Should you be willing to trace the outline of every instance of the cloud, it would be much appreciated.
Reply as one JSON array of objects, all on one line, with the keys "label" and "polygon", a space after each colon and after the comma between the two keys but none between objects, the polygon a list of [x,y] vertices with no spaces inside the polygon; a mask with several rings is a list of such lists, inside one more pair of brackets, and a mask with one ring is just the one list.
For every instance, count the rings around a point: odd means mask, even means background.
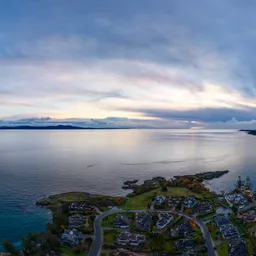
[{"label": "cloud", "polygon": [[17,116],[41,116],[48,115],[57,118],[75,117],[104,119],[108,116],[126,117],[130,120],[142,119],[151,121],[157,118],[159,125],[183,127],[184,122],[201,122],[207,127],[219,122],[231,126],[228,122],[234,117],[240,122],[249,122],[255,118],[254,111],[256,107],[255,97],[256,93],[255,79],[256,63],[253,53],[256,40],[254,8],[256,4],[251,1],[245,5],[242,1],[199,0],[185,3],[181,1],[163,1],[159,3],[150,0],[137,2],[133,0],[128,3],[112,0],[108,3],[78,2],[70,5],[69,1],[54,2],[46,0],[33,3],[26,1],[14,9],[8,2],[4,8],[0,8],[0,117]]},{"label": "cloud", "polygon": [[234,122],[230,122],[230,120],[249,121],[256,118],[256,113],[255,115],[256,108],[239,109],[223,108],[197,108],[199,109],[181,110],[172,110],[166,109],[168,110],[158,109],[145,109],[135,110],[143,113],[149,117],[154,117],[163,119],[178,120],[197,121],[205,123],[212,123],[220,121],[221,122],[228,122],[232,124]]}]

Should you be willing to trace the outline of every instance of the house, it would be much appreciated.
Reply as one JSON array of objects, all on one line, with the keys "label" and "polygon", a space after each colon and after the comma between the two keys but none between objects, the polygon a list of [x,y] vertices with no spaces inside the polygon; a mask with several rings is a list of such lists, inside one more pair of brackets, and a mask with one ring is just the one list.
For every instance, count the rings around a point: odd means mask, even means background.
[{"label": "house", "polygon": [[195,246],[195,240],[192,238],[185,238],[187,239],[182,239],[177,242],[176,244],[180,252],[181,251],[192,250]]},{"label": "house", "polygon": [[238,240],[240,241],[235,241],[229,244],[229,252],[228,256],[247,256],[248,254],[247,245],[246,247],[246,242],[243,240]]},{"label": "house", "polygon": [[152,215],[149,213],[137,213],[136,216],[136,225],[137,229],[141,230],[142,231],[150,231],[152,223]]},{"label": "house", "polygon": [[81,214],[77,214],[69,216],[69,229],[78,229],[83,227],[86,221],[87,217]]},{"label": "house", "polygon": [[223,216],[219,215],[215,217],[215,222],[218,227],[220,227],[231,223],[229,219],[225,216]]},{"label": "house", "polygon": [[71,230],[69,230],[65,229],[61,237],[61,242],[63,245],[74,246],[78,245],[79,243],[83,241],[85,237],[83,233],[80,232],[75,229]]},{"label": "house", "polygon": [[244,222],[248,223],[252,223],[256,222],[256,215],[254,214],[246,214],[242,215]]},{"label": "house", "polygon": [[248,203],[248,200],[242,195],[237,193],[233,193],[235,194],[226,195],[226,199],[229,201],[230,201],[235,205],[244,205]]},{"label": "house", "polygon": [[138,234],[127,232],[122,232],[117,239],[116,243],[119,245],[129,247],[133,247],[137,248],[141,246],[145,243],[146,239],[146,236]]},{"label": "house", "polygon": [[120,228],[124,229],[129,228],[130,222],[129,218],[128,216],[124,216],[119,214],[117,214],[115,218],[114,223],[113,223],[115,228]]},{"label": "house", "polygon": [[224,239],[236,239],[240,237],[240,233],[236,227],[232,224],[226,224],[228,225],[224,225],[220,227],[220,230]]},{"label": "house", "polygon": [[195,256],[197,255],[193,252],[185,252],[181,255],[184,256]]},{"label": "house", "polygon": [[47,253],[41,256],[60,256],[60,253],[53,251],[51,251]]},{"label": "house", "polygon": [[173,215],[166,213],[162,213],[158,215],[158,220],[156,224],[158,230],[162,230],[168,226],[173,220]]},{"label": "house", "polygon": [[161,206],[165,204],[166,198],[166,197],[162,195],[159,195],[155,197],[154,202],[156,206]]},{"label": "house", "polygon": [[70,204],[69,209],[71,211],[90,211],[94,210],[94,208],[83,202],[74,202]]},{"label": "house", "polygon": [[197,204],[197,209],[198,213],[205,214],[205,213],[209,213],[213,211],[213,208],[211,204],[207,202],[202,202]]},{"label": "house", "polygon": [[219,228],[221,232],[224,239],[236,239],[240,237],[240,233],[235,225],[233,225],[227,217],[218,215],[215,219],[216,224]]},{"label": "house", "polygon": [[123,250],[121,250],[113,254],[113,256],[145,256],[148,255],[144,253],[134,252]]},{"label": "house", "polygon": [[171,235],[174,236],[186,236],[192,232],[192,227],[190,223],[188,222],[184,223],[183,223],[176,227],[176,229],[172,231]]},{"label": "house", "polygon": [[181,196],[170,196],[168,199],[168,204],[169,206],[174,205],[176,205],[180,203],[184,200],[185,197]]},{"label": "house", "polygon": [[184,206],[187,208],[192,208],[196,205],[197,201],[194,197],[189,197],[185,199],[184,202]]}]

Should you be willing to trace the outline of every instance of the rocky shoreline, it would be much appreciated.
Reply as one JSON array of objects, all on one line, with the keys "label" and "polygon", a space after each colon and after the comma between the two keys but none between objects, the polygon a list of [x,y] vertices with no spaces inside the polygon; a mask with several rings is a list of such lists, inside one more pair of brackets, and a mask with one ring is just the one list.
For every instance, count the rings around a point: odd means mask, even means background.
[{"label": "rocky shoreline", "polygon": [[[101,208],[111,206],[117,206],[124,202],[128,198],[136,196],[152,190],[166,186],[174,181],[172,179],[168,180],[165,178],[160,176],[156,176],[151,179],[145,180],[141,185],[137,184],[139,180],[136,179],[124,181],[122,189],[129,189],[133,191],[125,197],[117,196],[108,196],[104,195],[92,194],[84,192],[74,192],[64,193],[48,196],[50,197],[40,199],[36,203],[36,205],[50,209],[53,212],[63,212],[67,206],[70,202],[79,201],[83,201],[89,205],[93,205]],[[192,175],[188,175],[174,176],[175,180],[185,179],[192,180],[196,179],[200,183],[206,180],[210,180],[218,178],[228,173],[228,169],[223,171],[220,171],[199,173]]]},{"label": "rocky shoreline", "polygon": [[230,172],[227,170],[225,170],[223,171],[207,172],[195,174],[196,175],[186,175],[178,176],[174,176],[174,178],[187,178],[191,179],[192,178],[196,178],[200,180],[200,182],[202,182],[206,180],[209,180],[207,181],[214,179],[219,178],[224,175]]}]

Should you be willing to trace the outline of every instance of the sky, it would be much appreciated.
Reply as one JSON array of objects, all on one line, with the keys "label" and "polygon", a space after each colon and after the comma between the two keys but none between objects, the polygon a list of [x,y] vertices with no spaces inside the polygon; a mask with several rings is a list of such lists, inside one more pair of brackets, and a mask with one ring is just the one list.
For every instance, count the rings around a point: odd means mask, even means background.
[{"label": "sky", "polygon": [[40,125],[62,123],[78,124],[82,126],[180,128],[256,128],[256,60],[255,56],[256,34],[256,1],[252,0],[196,0],[192,1],[174,0],[131,0],[127,1],[113,0],[104,1],[36,0],[0,0],[0,125],[33,124]]}]

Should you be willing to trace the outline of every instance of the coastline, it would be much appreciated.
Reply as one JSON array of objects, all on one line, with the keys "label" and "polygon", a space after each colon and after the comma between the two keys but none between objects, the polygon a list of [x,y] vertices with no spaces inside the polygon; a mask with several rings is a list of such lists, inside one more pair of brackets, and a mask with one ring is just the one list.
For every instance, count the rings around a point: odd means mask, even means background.
[{"label": "coastline", "polygon": [[[123,182],[123,186],[129,186],[129,189],[124,189],[126,196],[111,196],[99,194],[93,194],[86,192],[68,192],[51,195],[45,198],[42,198],[36,201],[36,205],[41,207],[45,207],[52,211],[52,212],[59,211],[62,206],[71,202],[76,201],[83,201],[89,205],[93,205],[99,207],[106,207],[110,205],[115,206],[120,205],[115,201],[121,198],[125,198],[126,199],[132,197],[160,188],[163,184],[167,184],[172,182],[177,179],[187,179],[192,180],[197,179],[199,184],[211,180],[218,179],[230,172],[227,170],[222,171],[208,172],[199,173],[192,175],[184,175],[174,176],[173,178],[169,179],[159,176],[154,177],[151,179],[144,180],[141,184],[137,184],[138,180],[133,180],[131,181],[127,180]],[[211,193],[217,194],[216,191],[211,191],[208,189]]]},{"label": "coastline", "polygon": [[[45,241],[45,237],[48,237],[56,242],[54,246],[50,243],[48,249],[40,246],[36,250],[41,253],[51,250],[56,255],[63,255],[67,250],[71,253],[66,255],[77,255],[72,253],[80,248],[78,244],[66,244],[65,240],[66,235],[71,234],[73,238],[73,232],[79,232],[83,238],[82,242],[84,246],[83,253],[90,256],[100,255],[102,251],[111,249],[111,251],[119,250],[118,242],[109,244],[106,243],[109,232],[114,232],[114,234],[122,234],[122,230],[112,226],[110,220],[114,221],[115,216],[130,216],[136,221],[135,217],[138,214],[149,214],[158,218],[161,216],[186,219],[193,224],[196,232],[193,239],[200,236],[201,240],[194,240],[199,245],[205,245],[207,254],[215,256],[216,236],[210,233],[210,228],[212,224],[208,225],[208,221],[209,217],[214,224],[214,217],[229,213],[232,216],[233,226],[239,236],[239,228],[233,225],[240,225],[236,220],[236,213],[247,211],[256,206],[256,202],[251,200],[245,208],[230,206],[230,201],[238,193],[243,193],[239,184],[234,190],[227,194],[218,194],[205,186],[203,182],[207,181],[217,179],[230,172],[226,170],[225,171],[207,172],[199,173],[192,175],[180,175],[169,179],[159,176],[146,180],[137,186],[138,179],[123,181],[123,185],[132,187],[132,192],[125,197],[117,196],[109,196],[96,194],[92,194],[85,192],[73,192],[57,194],[38,200],[36,205],[49,209],[52,214],[52,222],[47,226],[47,231],[35,234],[31,234],[25,238],[34,243],[35,242]],[[159,231],[153,225],[151,229],[146,231],[147,237]],[[248,249],[252,252],[253,242],[247,241]],[[149,243],[147,248],[143,247],[143,252],[152,252]],[[244,195],[248,196],[248,191],[243,187]],[[81,217],[84,224],[78,224]],[[69,225],[79,225],[74,229]],[[168,227],[169,232],[172,225],[172,221]],[[72,222],[74,218],[77,222]],[[247,235],[249,231],[244,231]],[[114,241],[118,238],[114,236]],[[137,232],[141,232],[136,228]],[[164,233],[160,233],[165,237]],[[162,203],[158,200],[163,200]]]},{"label": "coastline", "polygon": [[[97,195],[96,193],[97,196],[102,197],[114,198],[125,197],[133,192],[133,189],[123,190],[120,185],[120,192],[116,193],[112,193],[109,195]],[[48,197],[46,198],[53,196],[53,197],[57,195],[63,195],[71,193],[80,193],[84,195],[90,195],[90,200],[92,199],[91,195],[96,195],[92,193],[82,192],[65,192],[63,193],[58,193],[54,195],[45,196]],[[47,223],[51,223],[52,221],[52,214],[54,210],[54,206],[51,210],[49,206],[48,210],[50,211],[46,211],[45,214],[46,216],[50,216],[49,218],[49,222]],[[40,207],[47,208],[46,205],[45,206],[42,202],[40,206],[39,202],[43,199],[42,198],[38,198],[37,203],[37,207],[42,208]],[[21,240],[14,240],[14,244],[16,245],[20,245],[18,246],[19,248],[21,244]],[[143,180],[139,180],[139,186],[143,184]],[[39,233],[44,231],[46,229],[41,229],[37,231],[39,232]],[[151,179],[147,179],[145,181],[147,182]],[[134,184],[132,185],[138,185],[136,184],[138,183]],[[186,176],[188,175],[183,175]],[[36,205],[36,202],[34,202],[35,203]],[[190,174],[189,176],[191,176]],[[215,192],[217,192],[216,190]],[[1,249],[1,245],[0,247]],[[125,184],[125,181],[124,182]],[[117,194],[119,195],[116,195]]]}]

